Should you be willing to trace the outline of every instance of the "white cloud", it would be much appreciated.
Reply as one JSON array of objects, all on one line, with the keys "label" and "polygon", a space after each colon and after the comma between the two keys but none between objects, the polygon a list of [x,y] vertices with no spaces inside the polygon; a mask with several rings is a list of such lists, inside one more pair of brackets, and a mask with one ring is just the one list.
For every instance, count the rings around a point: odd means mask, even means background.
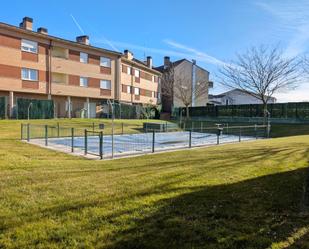
[{"label": "white cloud", "polygon": [[[105,44],[106,44],[111,47],[111,49],[115,50],[115,51],[119,52],[119,51],[115,45],[110,41],[103,36],[101,34],[101,40],[104,40]],[[85,33],[84,30],[76,19],[71,13],[70,15],[71,17],[76,26],[84,36]]]},{"label": "white cloud", "polygon": [[303,83],[300,87],[295,89],[292,93],[288,92],[284,93],[279,93],[275,96],[278,100],[278,102],[296,102],[309,101],[309,82],[305,83]]},{"label": "white cloud", "polygon": [[[209,55],[205,53],[170,40],[164,40],[164,42],[174,49],[162,49],[143,46],[124,42],[114,41],[109,41],[113,44],[120,47],[125,48],[141,51],[145,52],[146,53],[159,54],[165,56],[172,56],[180,58],[195,59],[198,61],[215,65],[220,65],[224,64],[224,62]],[[108,44],[106,40],[107,39],[95,39],[94,41],[95,43]]]},{"label": "white cloud", "polygon": [[202,58],[202,61],[208,63],[216,65],[223,65],[226,63],[216,58],[196,49],[171,40],[167,39],[165,39],[164,42],[170,46],[174,48],[179,49],[188,53],[192,54],[192,57],[195,58],[200,58],[200,61]]},{"label": "white cloud", "polygon": [[284,39],[287,35],[291,37],[288,41],[287,47],[285,51],[286,56],[296,56],[305,51],[307,47],[309,40],[309,2],[305,0],[300,0],[294,1],[289,0],[285,1],[269,2],[262,1],[254,3],[265,11],[272,15],[278,23],[277,30],[274,30],[274,32],[281,34]]},{"label": "white cloud", "polygon": [[82,34],[86,34],[85,33],[84,31],[75,18],[71,13],[70,15],[73,21],[79,30]]}]

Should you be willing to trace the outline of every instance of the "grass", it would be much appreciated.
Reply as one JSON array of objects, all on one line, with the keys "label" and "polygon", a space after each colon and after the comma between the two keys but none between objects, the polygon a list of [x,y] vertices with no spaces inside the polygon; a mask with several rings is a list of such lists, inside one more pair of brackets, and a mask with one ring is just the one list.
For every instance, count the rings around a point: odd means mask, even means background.
[{"label": "grass", "polygon": [[[33,146],[19,141],[20,121],[0,121],[0,248],[238,248],[309,248],[309,213],[302,212],[303,184],[307,176],[309,156],[309,136],[302,136],[281,138],[159,154],[108,161],[92,161]],[[76,120],[70,121],[62,120],[63,123],[73,122],[77,126],[86,121]],[[124,121],[138,127],[141,121]],[[47,121],[34,121],[40,123]]]}]

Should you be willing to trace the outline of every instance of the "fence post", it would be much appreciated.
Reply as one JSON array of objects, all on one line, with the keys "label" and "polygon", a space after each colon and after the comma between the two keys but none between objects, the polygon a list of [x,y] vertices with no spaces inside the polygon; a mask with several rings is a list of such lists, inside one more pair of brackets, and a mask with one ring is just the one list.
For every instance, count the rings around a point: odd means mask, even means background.
[{"label": "fence post", "polygon": [[48,146],[48,125],[45,125],[45,146]]},{"label": "fence post", "polygon": [[200,132],[203,132],[203,121],[201,121],[200,128]]},{"label": "fence post", "polygon": [[189,148],[193,147],[192,146],[192,131],[190,128],[189,133]]},{"label": "fence post", "polygon": [[85,128],[84,133],[84,154],[87,155],[87,131]]},{"label": "fence post", "polygon": [[100,159],[103,159],[103,132],[101,131],[99,135],[99,149]]},{"label": "fence post", "polygon": [[267,128],[267,138],[270,138],[271,125],[268,123]]},{"label": "fence post", "polygon": [[74,150],[74,128],[71,128],[71,151],[73,154]]},{"label": "fence post", "polygon": [[30,139],[30,125],[28,122],[27,127],[27,140],[29,143]]},{"label": "fence post", "polygon": [[95,127],[95,125],[93,121],[92,125],[92,129],[94,133]]},{"label": "fence post", "polygon": [[23,140],[23,123],[21,123],[21,140]]},{"label": "fence post", "polygon": [[217,133],[217,145],[219,145],[220,141],[220,137],[219,139],[220,135],[220,130],[218,128]]},{"label": "fence post", "polygon": [[60,135],[60,125],[58,121],[57,123],[57,136],[59,139]]},{"label": "fence post", "polygon": [[166,122],[165,127],[165,132],[168,132],[168,122]]},{"label": "fence post", "polygon": [[122,121],[122,136],[124,133],[124,123]]},{"label": "fence post", "polygon": [[255,137],[257,140],[257,125],[255,123],[255,128],[254,126],[255,132]]},{"label": "fence post", "polygon": [[239,142],[241,142],[241,128],[240,126],[239,135]]},{"label": "fence post", "polygon": [[156,152],[155,151],[155,130],[153,130],[152,139],[152,153]]}]

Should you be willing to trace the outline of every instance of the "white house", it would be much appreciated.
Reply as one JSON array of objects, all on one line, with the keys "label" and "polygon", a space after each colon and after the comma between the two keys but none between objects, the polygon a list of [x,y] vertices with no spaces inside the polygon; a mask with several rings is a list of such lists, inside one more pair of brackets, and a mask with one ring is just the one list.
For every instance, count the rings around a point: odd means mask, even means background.
[{"label": "white house", "polygon": [[[255,97],[247,92],[240,89],[234,89],[218,95],[209,95],[209,102],[210,104],[219,105],[233,105],[252,104],[262,104],[262,101],[256,97]],[[270,99],[268,103],[274,103],[276,102],[276,98],[272,97],[270,97]]]}]

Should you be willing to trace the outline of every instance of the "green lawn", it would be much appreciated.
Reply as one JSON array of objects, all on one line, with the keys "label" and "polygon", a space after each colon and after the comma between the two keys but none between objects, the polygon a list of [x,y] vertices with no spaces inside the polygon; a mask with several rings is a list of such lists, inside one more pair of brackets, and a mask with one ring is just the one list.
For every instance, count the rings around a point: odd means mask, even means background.
[{"label": "green lawn", "polygon": [[[309,156],[309,136],[300,136],[218,146],[107,161],[95,161],[68,155],[20,142],[20,121],[0,121],[0,248],[170,248],[305,248],[309,248],[309,217],[302,204],[304,183],[307,176]],[[88,120],[59,120],[64,125],[74,125],[83,127]],[[143,121],[125,121],[133,127],[139,127]],[[33,121],[37,123],[44,123],[47,121]]]}]

